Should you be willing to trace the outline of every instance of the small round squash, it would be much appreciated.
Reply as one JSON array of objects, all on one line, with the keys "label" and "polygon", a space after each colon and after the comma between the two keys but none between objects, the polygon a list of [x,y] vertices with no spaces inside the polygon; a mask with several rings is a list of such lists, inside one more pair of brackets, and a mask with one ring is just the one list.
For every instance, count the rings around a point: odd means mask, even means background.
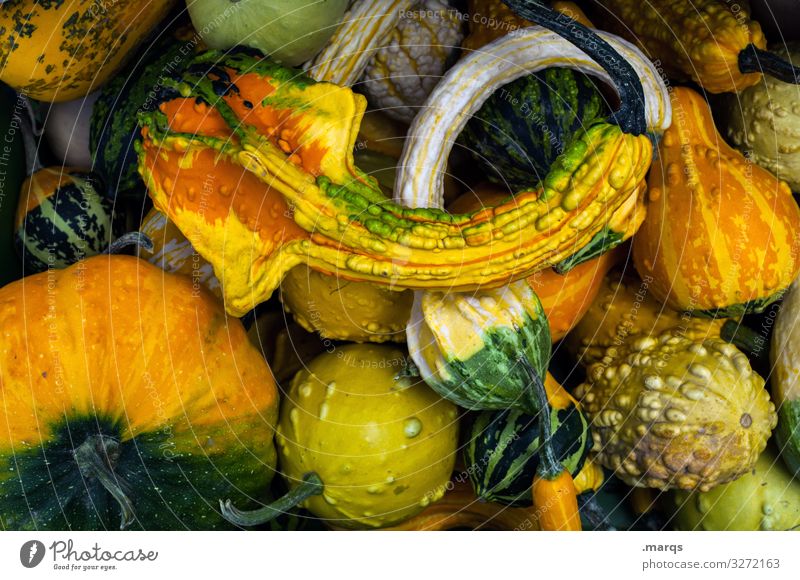
[{"label": "small round squash", "polygon": [[457,408],[440,397],[419,380],[406,375],[406,354],[399,349],[380,345],[348,345],[318,357],[295,376],[282,406],[277,435],[278,449],[282,472],[294,487],[307,472],[316,472],[325,484],[323,494],[309,498],[303,506],[332,525],[350,528],[375,528],[395,525],[417,514],[444,495],[455,462],[458,427]]},{"label": "small round squash", "polygon": [[128,256],[94,256],[68,268],[26,277],[0,289],[0,398],[0,530],[216,529],[229,527],[215,507],[222,496],[247,504],[267,491],[274,473],[277,453],[271,437],[277,417],[278,393],[269,368],[239,322],[228,318],[219,302],[205,291],[194,292],[189,278],[165,273],[144,261]]}]

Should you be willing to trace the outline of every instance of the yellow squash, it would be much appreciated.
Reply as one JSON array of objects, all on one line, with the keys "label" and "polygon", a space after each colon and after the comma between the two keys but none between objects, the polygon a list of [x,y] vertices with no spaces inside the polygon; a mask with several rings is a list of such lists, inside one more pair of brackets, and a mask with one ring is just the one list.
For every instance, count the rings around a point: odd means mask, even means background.
[{"label": "yellow squash", "polygon": [[459,415],[455,406],[442,399],[419,380],[404,374],[406,359],[403,350],[379,345],[347,345],[319,356],[295,376],[283,404],[277,432],[278,451],[284,475],[293,487],[310,471],[316,472],[325,484],[323,494],[306,499],[305,507],[328,524],[351,528],[373,528],[395,525],[417,514],[444,495],[455,462]]},{"label": "yellow squash", "polygon": [[360,342],[406,342],[406,325],[410,317],[413,295],[411,291],[393,291],[387,287],[365,282],[349,281],[315,271],[303,266],[298,266],[287,273],[281,285],[281,300],[286,311],[292,313],[296,321],[309,332],[319,332],[322,339],[341,340]]}]

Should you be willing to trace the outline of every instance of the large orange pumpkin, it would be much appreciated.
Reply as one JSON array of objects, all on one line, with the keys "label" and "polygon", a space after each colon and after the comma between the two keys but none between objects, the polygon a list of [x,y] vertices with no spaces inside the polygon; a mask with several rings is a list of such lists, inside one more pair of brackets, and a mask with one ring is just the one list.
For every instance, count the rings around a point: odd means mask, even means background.
[{"label": "large orange pumpkin", "polygon": [[211,529],[227,525],[219,514],[219,500],[233,495],[245,503],[264,494],[274,473],[276,457],[272,434],[277,417],[278,393],[268,367],[238,321],[228,318],[219,302],[203,289],[193,288],[191,278],[166,273],[142,260],[124,256],[95,256],[63,270],[53,270],[19,280],[0,289],[0,506],[0,529]]}]

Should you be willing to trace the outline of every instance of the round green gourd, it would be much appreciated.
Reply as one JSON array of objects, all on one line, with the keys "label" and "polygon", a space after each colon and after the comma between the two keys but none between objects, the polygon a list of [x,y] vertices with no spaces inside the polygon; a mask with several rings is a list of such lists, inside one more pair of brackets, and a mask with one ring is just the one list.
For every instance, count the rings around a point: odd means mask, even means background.
[{"label": "round green gourd", "polygon": [[115,237],[112,202],[98,194],[98,180],[93,174],[70,168],[54,167],[39,170],[28,178],[23,184],[17,209],[15,224],[15,247],[23,262],[25,274],[37,273],[52,268],[64,268],[84,258],[96,255],[106,250]]},{"label": "round green gourd", "polygon": [[[485,411],[477,415],[471,428],[470,441],[464,452],[466,467],[476,493],[483,500],[518,506],[531,506],[531,484],[539,463],[540,433],[538,416],[531,416],[516,410],[505,410],[497,412]],[[586,419],[575,404],[562,409],[551,409],[550,419],[553,431],[553,446],[557,458],[574,477],[581,469],[591,445]]]},{"label": "round green gourd", "polygon": [[676,527],[683,530],[736,531],[781,530],[800,529],[800,481],[794,479],[782,463],[771,450],[767,450],[758,459],[753,469],[734,481],[720,486],[708,492],[673,491],[667,500],[671,512],[675,514]]}]

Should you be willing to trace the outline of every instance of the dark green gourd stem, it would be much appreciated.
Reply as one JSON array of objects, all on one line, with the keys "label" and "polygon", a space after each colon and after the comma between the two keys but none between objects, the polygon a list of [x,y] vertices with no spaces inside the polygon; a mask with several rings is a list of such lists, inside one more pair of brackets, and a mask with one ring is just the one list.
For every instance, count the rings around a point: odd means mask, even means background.
[{"label": "dark green gourd stem", "polygon": [[136,231],[124,234],[111,243],[104,253],[111,254],[117,254],[128,247],[135,246],[148,252],[153,253],[154,245],[151,239],[143,233]]},{"label": "dark green gourd stem", "polygon": [[521,356],[519,361],[529,376],[529,387],[527,391],[531,399],[530,405],[538,410],[540,433],[540,445],[539,449],[540,461],[537,470],[537,474],[547,479],[553,479],[565,469],[556,456],[553,446],[553,430],[550,417],[551,409],[546,390],[539,374],[531,365],[525,356]]},{"label": "dark green gourd stem", "polygon": [[786,83],[795,84],[800,84],[800,67],[793,66],[792,64],[772,53],[759,49],[754,44],[749,44],[746,48],[739,53],[738,62],[740,72],[745,73],[761,73],[766,74]]},{"label": "dark green gourd stem", "polygon": [[119,443],[116,439],[103,435],[92,435],[83,443],[74,450],[73,455],[83,477],[88,478],[96,478],[118,503],[121,510],[121,516],[120,531],[125,529],[136,519],[132,501],[123,489],[123,482],[114,472],[114,467],[119,455]]},{"label": "dark green gourd stem", "polygon": [[646,134],[647,128],[645,110],[644,90],[637,74],[631,65],[604,40],[589,28],[554,10],[538,2],[531,0],[503,0],[516,14],[525,19],[536,23],[558,34],[583,51],[596,62],[610,75],[620,99],[620,108],[609,117],[609,122],[617,125],[626,133],[634,135]]},{"label": "dark green gourd stem", "polygon": [[233,506],[231,500],[220,501],[221,514],[228,521],[239,526],[248,527],[266,523],[280,516],[309,498],[323,493],[324,485],[320,477],[314,471],[304,475],[302,483],[281,498],[270,504],[258,509],[250,511],[241,511]]}]

